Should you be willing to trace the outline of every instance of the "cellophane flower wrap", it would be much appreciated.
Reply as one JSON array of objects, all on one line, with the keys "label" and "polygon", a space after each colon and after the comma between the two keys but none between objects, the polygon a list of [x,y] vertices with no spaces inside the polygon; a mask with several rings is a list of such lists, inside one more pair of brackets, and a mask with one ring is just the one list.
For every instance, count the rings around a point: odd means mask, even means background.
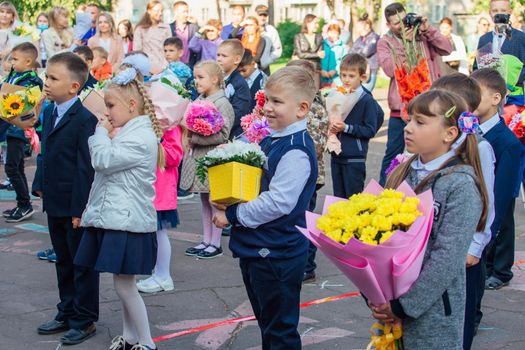
[{"label": "cellophane flower wrap", "polygon": [[209,136],[218,133],[224,125],[224,119],[223,117],[213,103],[202,100],[197,100],[190,104],[185,114],[186,125],[190,131],[205,136]]},{"label": "cellophane flower wrap", "polygon": [[249,114],[241,118],[241,128],[243,129],[243,133],[250,143],[258,143],[272,132],[269,125],[264,113],[265,97],[264,90],[259,90],[255,95],[256,104],[251,114]]},{"label": "cellophane flower wrap", "polygon": [[[326,104],[330,125],[338,121],[344,121],[353,108],[359,100],[360,94],[357,92],[349,90],[343,87],[336,88],[323,89],[322,93],[325,97]],[[328,131],[328,137],[326,147],[327,150],[336,154],[340,154],[342,152],[341,143],[336,134]]]},{"label": "cellophane flower wrap", "polygon": [[[361,292],[372,305],[381,305],[398,298],[408,291],[419,275],[433,221],[433,197],[431,191],[416,195],[405,181],[397,190],[385,190],[376,182],[372,180],[361,194],[345,199],[330,196],[326,197],[322,215],[306,212],[307,228],[298,228],[309,240],[333,262],[336,266]],[[371,344],[378,349],[394,349],[402,346],[399,340],[402,334],[400,324],[390,328],[386,325],[376,324],[372,328],[383,330],[383,335],[373,336]]]},{"label": "cellophane flower wrap", "polygon": [[[23,87],[6,83],[3,83],[0,92],[0,117],[10,123],[12,123],[15,118],[28,116],[28,119],[39,115],[43,102],[41,90],[38,86],[32,87]],[[40,149],[40,141],[35,129],[31,127],[25,130],[25,134],[35,152],[39,153]]]},{"label": "cellophane flower wrap", "polygon": [[[393,49],[390,50],[394,58],[395,66],[394,74],[403,107],[402,112],[403,119],[407,121],[408,115],[407,108],[410,101],[420,94],[429,90],[431,86],[431,77],[427,59],[424,55],[420,42],[415,38],[412,40],[407,40],[406,28],[402,25],[401,29],[403,46],[406,54],[406,60],[403,61],[400,57],[398,57]],[[418,27],[417,25],[412,32],[417,33]]]},{"label": "cellophane flower wrap", "polygon": [[151,85],[148,92],[152,101],[160,127],[164,130],[169,130],[179,125],[182,120],[187,109],[191,101],[191,95],[187,89],[186,89],[175,76],[176,82],[163,76],[160,80],[154,81]]},{"label": "cellophane flower wrap", "polygon": [[219,165],[231,162],[237,162],[259,168],[262,168],[267,158],[265,154],[256,143],[246,143],[239,140],[235,140],[231,142],[216,148],[210,151],[203,157],[196,160],[196,175],[202,183],[204,183],[207,175],[208,168]]},{"label": "cellophane flower wrap", "polygon": [[11,43],[13,47],[19,44],[26,42],[35,42],[39,40],[40,36],[38,31],[28,23],[21,23],[15,27],[11,33]]}]

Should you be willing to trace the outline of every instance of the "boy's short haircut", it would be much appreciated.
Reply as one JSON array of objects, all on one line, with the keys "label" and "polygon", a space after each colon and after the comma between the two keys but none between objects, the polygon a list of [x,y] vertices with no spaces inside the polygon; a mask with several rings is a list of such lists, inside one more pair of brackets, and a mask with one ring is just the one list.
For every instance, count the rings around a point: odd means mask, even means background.
[{"label": "boy's short haircut", "polygon": [[483,68],[473,72],[470,77],[475,80],[481,87],[483,86],[496,93],[499,93],[503,99],[507,93],[507,87],[505,81],[498,71],[491,68]]},{"label": "boy's short haircut", "polygon": [[240,40],[236,39],[229,39],[222,42],[219,47],[225,47],[230,50],[232,51],[233,55],[243,57],[243,55],[245,50]]},{"label": "boy's short haircut", "polygon": [[56,54],[50,58],[47,62],[47,66],[56,64],[60,64],[64,66],[70,78],[75,81],[79,83],[79,90],[83,87],[87,80],[89,70],[88,66],[83,59],[76,54],[72,52],[65,52]]},{"label": "boy's short haircut", "polygon": [[94,55],[96,54],[101,57],[106,59],[107,60],[109,56],[109,54],[104,48],[99,46],[100,47],[94,47],[92,50]]},{"label": "boy's short haircut", "polygon": [[245,50],[243,56],[243,57],[239,65],[239,67],[243,67],[246,66],[253,64],[254,60],[254,58],[250,50]]},{"label": "boy's short haircut", "polygon": [[183,50],[183,43],[181,39],[177,37],[170,37],[165,40],[163,44],[164,47],[169,46],[174,46],[179,50]]},{"label": "boy's short haircut", "polygon": [[312,79],[317,79],[318,77],[318,73],[315,65],[313,62],[303,59],[297,59],[299,60],[295,60],[289,61],[286,67],[297,67],[301,68],[305,70],[311,75]]},{"label": "boy's short haircut", "polygon": [[437,79],[432,85],[430,89],[440,89],[458,94],[466,101],[470,112],[472,112],[477,109],[481,101],[481,90],[478,83],[470,77],[460,73],[454,73]]},{"label": "boy's short haircut", "polygon": [[94,55],[92,49],[88,46],[78,46],[73,49],[73,53],[83,56],[86,61],[93,61],[94,57]]},{"label": "boy's short haircut", "polygon": [[340,67],[340,71],[352,69],[357,69],[360,75],[366,74],[367,66],[367,61],[365,57],[360,54],[356,53],[352,53],[344,56],[341,62]]},{"label": "boy's short haircut", "polygon": [[278,70],[269,77],[265,87],[267,89],[279,89],[289,91],[293,91],[293,95],[306,100],[311,104],[313,101],[317,92],[317,88],[314,80],[309,72],[302,68],[297,66],[288,66]]},{"label": "boy's short haircut", "polygon": [[12,52],[19,52],[31,58],[32,62],[36,61],[38,58],[38,50],[35,46],[35,45],[29,42],[25,42],[17,45],[12,49]]}]

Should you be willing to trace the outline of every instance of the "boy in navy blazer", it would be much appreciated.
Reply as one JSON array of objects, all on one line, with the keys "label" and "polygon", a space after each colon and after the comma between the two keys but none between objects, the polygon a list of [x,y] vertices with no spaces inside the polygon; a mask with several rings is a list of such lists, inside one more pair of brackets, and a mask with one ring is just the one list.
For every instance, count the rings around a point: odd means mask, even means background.
[{"label": "boy in navy blazer", "polygon": [[84,107],[76,95],[86,82],[88,75],[88,65],[76,54],[67,52],[55,55],[47,63],[45,93],[50,100],[55,101],[44,112],[42,136],[42,151],[37,160],[37,169],[33,185],[33,193],[43,199],[43,210],[47,213],[50,236],[57,259],[56,265],[60,302],[57,306],[58,312],[54,319],[38,327],[39,334],[53,334],[69,330],[60,340],[65,344],[77,344],[94,335],[96,330],[94,322],[98,320],[99,276],[95,271],[73,265],[73,261],[83,233],[79,226],[81,217],[86,205],[94,175],[94,171],[91,165],[87,139],[95,132],[97,118]]},{"label": "boy in navy blazer", "polygon": [[232,105],[235,115],[235,119],[230,134],[230,140],[243,133],[240,123],[240,118],[252,112],[250,90],[247,83],[237,69],[242,59],[244,53],[244,49],[240,41],[236,39],[230,39],[221,43],[218,49],[217,56],[217,63],[223,68],[225,75],[225,94]]},{"label": "boy in navy blazer", "polygon": [[250,107],[252,111],[256,104],[255,96],[258,91],[264,89],[268,76],[260,70],[259,70],[252,54],[250,50],[245,50],[244,55],[239,66],[239,73],[243,76],[247,83],[250,90],[251,98],[251,102]]},{"label": "boy in navy blazer", "polygon": [[[495,217],[491,228],[492,238],[484,253],[481,263],[482,273],[480,280],[478,310],[477,325],[481,320],[481,299],[485,286],[494,285],[498,289],[507,284],[512,277],[511,269],[514,257],[514,225],[513,216],[515,199],[513,194],[518,179],[520,163],[521,143],[505,124],[498,112],[499,107],[507,92],[507,88],[504,80],[498,72],[492,69],[486,68],[475,71],[471,76],[480,86],[482,94],[481,102],[474,114],[479,117],[482,136],[491,144],[496,158],[494,187],[495,209]],[[512,225],[512,230],[502,230],[503,225]],[[486,258],[486,273],[484,267]],[[488,278],[485,281],[485,273]]]},{"label": "boy in navy blazer", "polygon": [[353,53],[345,56],[340,65],[340,77],[344,87],[361,95],[358,101],[343,121],[333,122],[330,131],[337,135],[341,143],[341,154],[331,153],[331,167],[334,196],[348,198],[354,194],[362,192],[366,176],[366,162],[369,140],[374,137],[383,122],[384,114],[381,108],[370,93],[362,87],[361,83],[366,80],[367,61],[362,55]]}]

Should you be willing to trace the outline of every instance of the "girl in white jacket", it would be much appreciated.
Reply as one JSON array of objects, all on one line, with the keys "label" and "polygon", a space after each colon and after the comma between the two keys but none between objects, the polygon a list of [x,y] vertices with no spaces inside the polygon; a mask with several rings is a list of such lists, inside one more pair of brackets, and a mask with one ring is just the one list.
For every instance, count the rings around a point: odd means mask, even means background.
[{"label": "girl in white jacket", "polygon": [[[153,202],[155,194],[156,167],[164,168],[164,154],[160,141],[162,134],[151,102],[137,76],[136,70],[128,68],[114,78],[105,93],[106,114],[107,118],[99,122],[94,135],[88,141],[95,177],[86,209],[83,214],[81,226],[86,230],[75,258],[75,264],[95,269],[96,271],[113,273],[115,289],[122,303],[123,309],[123,335],[115,337],[110,349],[152,350],[156,348],[151,336],[145,304],[140,296],[136,286],[135,274],[151,274],[156,262],[157,243],[155,234],[157,226],[157,217]],[[113,128],[122,128],[112,140],[109,135]]]}]

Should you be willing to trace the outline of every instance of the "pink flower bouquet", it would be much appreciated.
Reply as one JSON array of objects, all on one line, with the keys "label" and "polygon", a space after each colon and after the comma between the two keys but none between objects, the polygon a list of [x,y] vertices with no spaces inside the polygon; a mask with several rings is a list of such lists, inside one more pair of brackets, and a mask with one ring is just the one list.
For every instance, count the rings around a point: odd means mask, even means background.
[{"label": "pink flower bouquet", "polygon": [[167,78],[163,78],[152,83],[149,92],[152,101],[154,106],[156,115],[160,125],[163,130],[169,130],[174,128],[179,125],[183,118],[186,110],[190,102],[190,100],[184,92],[184,88],[181,84],[176,82],[174,83]]},{"label": "pink flower bouquet", "polygon": [[205,136],[209,136],[218,133],[224,125],[224,119],[216,107],[210,102],[202,100],[198,100],[190,104],[185,114],[185,119],[188,129],[193,132]]},{"label": "pink flower bouquet", "polygon": [[[430,190],[417,196],[407,184],[403,183],[397,190],[404,193],[408,197],[416,197],[420,200],[416,210],[422,213],[410,226],[406,232],[400,231],[395,231],[390,238],[378,245],[365,243],[355,238],[350,238],[345,245],[335,241],[317,228],[317,221],[322,216],[306,211],[307,228],[298,228],[304,235],[336,265],[369,300],[373,305],[381,305],[399,297],[406,293],[419,276],[426,247],[433,223],[433,197]],[[372,180],[365,189],[363,193],[378,195],[384,190],[378,183]],[[329,206],[338,202],[348,200],[331,196],[327,196],[324,203],[323,214],[328,213]]]},{"label": "pink flower bouquet", "polygon": [[264,114],[265,94],[263,90],[259,90],[255,95],[256,105],[251,113],[241,118],[241,126],[244,132],[244,134],[250,143],[258,143],[272,132],[268,124],[268,122]]}]

